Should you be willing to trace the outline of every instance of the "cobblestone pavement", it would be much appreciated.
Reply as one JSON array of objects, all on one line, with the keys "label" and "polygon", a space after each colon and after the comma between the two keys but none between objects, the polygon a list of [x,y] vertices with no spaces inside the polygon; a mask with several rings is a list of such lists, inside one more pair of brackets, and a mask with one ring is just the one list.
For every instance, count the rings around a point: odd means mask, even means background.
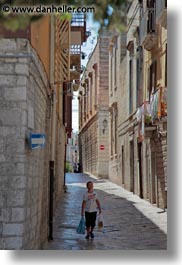
[{"label": "cobblestone pavement", "polygon": [[[127,191],[121,187],[106,180],[101,179],[97,179],[93,176],[85,174],[67,174],[66,177],[67,191],[62,198],[55,214],[54,223],[54,232],[53,236],[54,240],[46,244],[45,249],[56,250],[138,250],[167,250],[167,213],[161,209],[154,206],[130,192]],[[101,232],[95,229],[95,236],[94,240],[86,240],[84,235],[80,235],[76,233],[76,228],[80,220],[82,198],[83,194],[86,190],[85,184],[88,180],[92,180],[94,183],[94,187],[100,199],[102,207],[102,211],[104,218],[104,230]]]}]

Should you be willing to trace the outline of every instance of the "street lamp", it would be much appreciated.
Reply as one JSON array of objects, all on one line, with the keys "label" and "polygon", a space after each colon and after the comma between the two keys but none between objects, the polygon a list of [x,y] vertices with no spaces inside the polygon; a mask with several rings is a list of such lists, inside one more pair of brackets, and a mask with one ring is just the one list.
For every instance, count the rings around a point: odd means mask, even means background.
[{"label": "street lamp", "polygon": [[104,135],[108,122],[105,118],[103,121],[103,133]]}]

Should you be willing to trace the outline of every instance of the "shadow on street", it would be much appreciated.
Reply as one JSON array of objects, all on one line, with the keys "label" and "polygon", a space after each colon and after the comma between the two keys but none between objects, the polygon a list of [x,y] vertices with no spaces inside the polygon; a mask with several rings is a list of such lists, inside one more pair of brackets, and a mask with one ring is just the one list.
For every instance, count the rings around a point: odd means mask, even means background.
[{"label": "shadow on street", "polygon": [[[63,195],[57,208],[54,220],[54,232],[53,234],[54,240],[46,245],[44,249],[75,250],[167,250],[167,236],[163,231],[141,212],[135,207],[135,202],[130,201],[122,197],[122,195],[117,196],[116,194],[121,188],[115,184],[113,185],[106,180],[98,179],[94,179],[85,174],[66,174],[67,193]],[[76,233],[77,226],[80,220],[81,206],[83,194],[86,190],[86,181],[93,180],[95,189],[100,199],[102,206],[102,210],[104,218],[104,229],[101,233],[96,226],[94,240],[86,240],[84,235],[80,235]],[[154,213],[159,215],[161,212],[159,208],[159,211]]]}]

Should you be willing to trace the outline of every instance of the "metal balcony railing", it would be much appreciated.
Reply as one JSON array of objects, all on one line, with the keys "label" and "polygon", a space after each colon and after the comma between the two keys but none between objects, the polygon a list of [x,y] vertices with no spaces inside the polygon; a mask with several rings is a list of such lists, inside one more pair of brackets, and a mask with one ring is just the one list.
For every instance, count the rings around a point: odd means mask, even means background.
[{"label": "metal balcony railing", "polygon": [[81,53],[81,45],[71,45],[70,48],[70,54],[73,55],[80,55]]},{"label": "metal balcony railing", "polygon": [[150,102],[148,101],[144,101],[142,105],[138,108],[136,113],[137,121],[140,122],[142,121],[142,116],[144,117],[143,122],[146,124],[144,125],[149,125],[154,124],[156,120],[158,120],[162,117],[167,116],[167,87],[161,87],[157,89],[151,94]]},{"label": "metal balcony railing", "polygon": [[86,15],[82,13],[74,13],[72,14],[71,25],[71,31],[80,31],[81,33],[81,39],[82,43],[85,42],[90,35],[90,32],[87,32],[86,29]]},{"label": "metal balcony railing", "polygon": [[152,94],[150,102],[151,107],[150,108],[151,116],[153,123],[156,119],[160,119],[162,117],[167,116],[167,87],[161,87],[158,89]]},{"label": "metal balcony railing", "polygon": [[75,26],[84,27],[86,19],[85,21],[85,15],[84,14],[74,13],[73,15],[72,13],[71,26]]},{"label": "metal balcony railing", "polygon": [[137,109],[136,116],[138,122],[142,121],[142,116],[144,116],[144,120],[150,120],[149,118],[151,117],[150,110],[150,102],[148,101],[144,101],[141,106]]}]

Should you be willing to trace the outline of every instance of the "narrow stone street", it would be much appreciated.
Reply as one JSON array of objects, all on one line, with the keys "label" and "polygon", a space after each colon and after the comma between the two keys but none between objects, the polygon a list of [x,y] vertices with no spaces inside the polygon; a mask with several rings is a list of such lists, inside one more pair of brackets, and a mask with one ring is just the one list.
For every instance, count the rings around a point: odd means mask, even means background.
[{"label": "narrow stone street", "polygon": [[[63,196],[55,214],[54,223],[54,231],[53,236],[54,240],[49,243],[43,248],[47,250],[119,250],[167,250],[167,213],[161,209],[154,206],[130,192],[104,179],[97,179],[93,176],[85,174],[67,174],[66,176],[67,192]],[[81,206],[83,194],[86,190],[85,184],[88,180],[92,180],[94,183],[94,187],[100,199],[102,207],[102,211],[104,218],[104,230],[101,232],[95,229],[95,236],[94,240],[86,240],[84,235],[80,235],[75,232],[81,216]]]}]

